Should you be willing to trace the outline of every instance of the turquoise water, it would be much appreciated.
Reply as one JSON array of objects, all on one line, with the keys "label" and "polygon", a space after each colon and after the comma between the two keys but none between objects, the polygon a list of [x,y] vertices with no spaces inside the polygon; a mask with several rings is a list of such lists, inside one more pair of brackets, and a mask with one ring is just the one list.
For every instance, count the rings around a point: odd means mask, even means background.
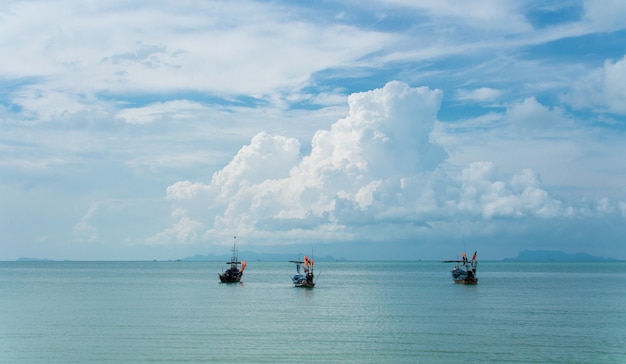
[{"label": "turquoise water", "polygon": [[289,277],[296,271],[289,262],[249,262],[241,283],[233,285],[220,284],[217,275],[225,265],[215,262],[0,262],[0,362],[5,363],[227,363],[452,363],[626,363],[626,262],[576,263],[534,263],[480,262],[478,268],[479,285],[467,286],[453,284],[449,272],[451,265],[437,262],[316,262],[318,281],[314,290],[293,288]]}]

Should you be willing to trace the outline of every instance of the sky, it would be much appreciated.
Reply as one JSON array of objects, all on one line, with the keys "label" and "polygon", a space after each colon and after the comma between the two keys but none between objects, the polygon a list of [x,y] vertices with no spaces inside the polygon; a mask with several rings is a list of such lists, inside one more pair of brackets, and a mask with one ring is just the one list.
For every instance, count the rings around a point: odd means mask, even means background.
[{"label": "sky", "polygon": [[524,250],[556,250],[626,260],[626,1],[453,0],[323,1],[142,1],[8,0],[0,3],[0,238],[0,261],[24,257],[60,260],[167,260],[199,254],[228,254],[235,236],[240,251],[315,255],[351,259],[454,259],[463,251],[478,251],[479,259],[504,259]]}]

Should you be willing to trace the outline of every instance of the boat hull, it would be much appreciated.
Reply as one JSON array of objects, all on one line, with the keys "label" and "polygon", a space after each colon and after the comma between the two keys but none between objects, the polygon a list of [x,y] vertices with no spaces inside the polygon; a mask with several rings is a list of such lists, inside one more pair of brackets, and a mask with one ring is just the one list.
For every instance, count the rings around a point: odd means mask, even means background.
[{"label": "boat hull", "polygon": [[305,283],[303,284],[296,284],[293,286],[300,288],[314,288],[315,284],[314,283],[310,283],[310,284]]},{"label": "boat hull", "polygon": [[310,273],[306,275],[307,276],[303,275],[297,274],[292,277],[292,283],[293,281],[295,287],[304,288],[313,288],[315,285],[314,281],[314,277],[312,273]]},{"label": "boat hull", "polygon": [[475,285],[478,283],[478,279],[474,279],[467,278],[463,279],[454,279],[454,283],[458,284]]},{"label": "boat hull", "polygon": [[455,284],[463,284],[474,285],[478,283],[478,279],[473,271],[466,271],[462,269],[458,268],[455,268],[455,269],[451,271],[452,278]]},{"label": "boat hull", "polygon": [[227,271],[227,272],[220,274],[218,273],[219,278],[221,283],[239,283],[243,274],[240,272],[235,273],[231,273]]}]

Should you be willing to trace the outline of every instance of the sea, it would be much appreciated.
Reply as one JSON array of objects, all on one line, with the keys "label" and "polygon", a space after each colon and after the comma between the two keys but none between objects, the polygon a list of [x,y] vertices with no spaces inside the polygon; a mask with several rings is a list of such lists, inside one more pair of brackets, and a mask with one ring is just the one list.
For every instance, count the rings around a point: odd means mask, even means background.
[{"label": "sea", "polygon": [[451,264],[430,261],[366,262],[341,261],[315,262],[317,281],[314,289],[294,288],[289,278],[295,273],[295,266],[288,262],[249,261],[240,284],[219,284],[218,274],[227,267],[221,262],[150,261],[140,262],[0,262],[0,363],[569,363],[626,363],[626,261],[580,262],[526,262],[480,261],[478,265],[478,286],[455,285],[450,276]]}]

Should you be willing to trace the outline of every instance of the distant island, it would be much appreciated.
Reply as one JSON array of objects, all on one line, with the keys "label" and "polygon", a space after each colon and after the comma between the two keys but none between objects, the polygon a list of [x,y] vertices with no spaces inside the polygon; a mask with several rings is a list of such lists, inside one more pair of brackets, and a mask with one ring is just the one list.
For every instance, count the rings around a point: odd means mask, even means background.
[{"label": "distant island", "polygon": [[615,260],[617,259],[590,255],[586,253],[578,252],[580,253],[566,253],[561,251],[543,250],[525,250],[520,252],[516,258],[505,258],[504,261],[600,261]]},{"label": "distant island", "polygon": [[26,262],[47,262],[52,261],[54,260],[48,259],[32,258],[26,257],[23,257],[19,258],[15,261]]}]

